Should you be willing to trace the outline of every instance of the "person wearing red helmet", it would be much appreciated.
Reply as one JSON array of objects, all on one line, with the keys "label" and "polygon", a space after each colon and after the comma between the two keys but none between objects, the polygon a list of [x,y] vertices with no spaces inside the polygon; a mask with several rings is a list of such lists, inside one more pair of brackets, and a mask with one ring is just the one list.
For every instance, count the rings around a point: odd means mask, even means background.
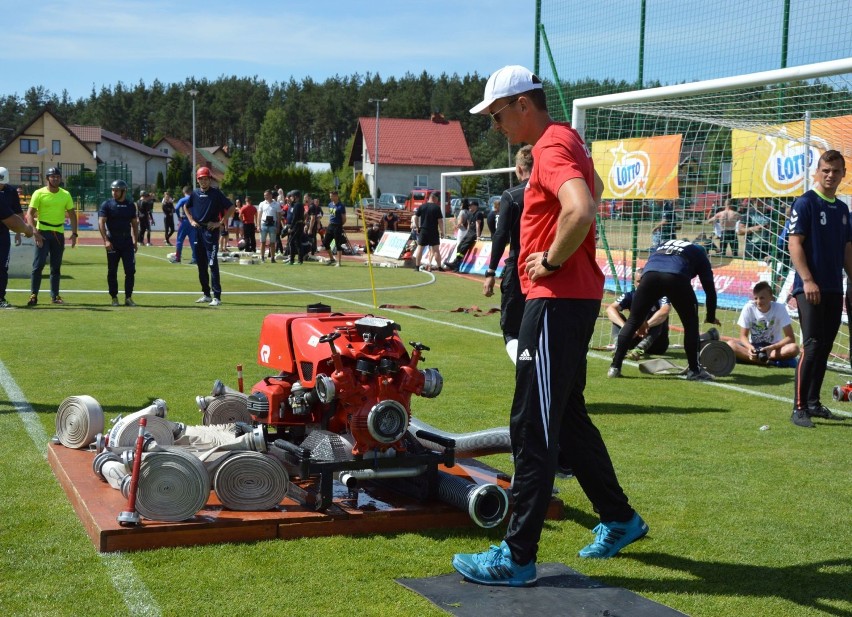
[{"label": "person wearing red helmet", "polygon": [[234,206],[226,196],[217,188],[211,186],[212,175],[208,167],[200,167],[195,174],[199,187],[192,192],[184,209],[187,218],[191,226],[197,229],[196,255],[199,278],[203,294],[196,302],[218,307],[221,303],[221,288],[218,259],[218,247],[221,230],[225,227],[233,214]]}]

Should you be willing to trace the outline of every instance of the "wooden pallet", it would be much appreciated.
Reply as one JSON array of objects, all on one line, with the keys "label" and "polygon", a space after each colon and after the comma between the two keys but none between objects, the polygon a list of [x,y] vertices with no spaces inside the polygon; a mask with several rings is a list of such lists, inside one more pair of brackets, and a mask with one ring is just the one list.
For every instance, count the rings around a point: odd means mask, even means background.
[{"label": "wooden pallet", "polygon": [[[192,519],[178,523],[143,520],[139,526],[122,528],[115,519],[126,507],[126,500],[120,493],[98,478],[92,470],[93,452],[70,449],[58,444],[48,444],[48,461],[95,547],[101,552],[148,550],[164,547],[187,546],[220,543],[342,535],[406,532],[437,528],[462,528],[475,526],[466,513],[440,502],[421,502],[381,489],[360,490],[353,499],[344,488],[335,492],[334,503],[326,512],[316,512],[287,497],[273,510],[261,512],[239,512],[223,509],[213,492],[204,508]],[[494,482],[506,488],[508,483],[497,477],[496,471],[476,461],[463,461],[451,468],[440,468],[446,472],[484,482]],[[547,513],[548,519],[560,519],[563,515],[563,502],[553,497]]]}]

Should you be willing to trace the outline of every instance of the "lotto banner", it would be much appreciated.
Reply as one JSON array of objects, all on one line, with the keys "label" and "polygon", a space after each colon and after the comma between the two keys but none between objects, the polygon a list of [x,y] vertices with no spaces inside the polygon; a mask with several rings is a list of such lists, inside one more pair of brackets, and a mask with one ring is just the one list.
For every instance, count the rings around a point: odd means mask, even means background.
[{"label": "lotto banner", "polygon": [[604,183],[602,199],[675,199],[679,197],[678,170],[682,136],[678,135],[608,141],[600,141],[592,143],[592,153],[595,166]]},{"label": "lotto banner", "polygon": [[[769,127],[770,131],[781,136],[764,135],[738,129],[732,130],[732,198],[796,196],[804,191],[804,181],[806,170],[811,180],[808,185],[813,186],[813,175],[816,171],[819,157],[828,149],[834,149],[844,153],[847,170],[852,166],[852,116],[811,120],[810,146],[803,143],[805,126],[803,121]],[[852,194],[852,174],[848,174],[838,189],[838,194]]]}]

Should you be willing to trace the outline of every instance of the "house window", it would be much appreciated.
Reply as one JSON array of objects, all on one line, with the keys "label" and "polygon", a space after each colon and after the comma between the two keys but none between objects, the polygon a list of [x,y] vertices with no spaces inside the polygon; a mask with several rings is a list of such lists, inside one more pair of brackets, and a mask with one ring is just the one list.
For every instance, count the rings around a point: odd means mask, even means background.
[{"label": "house window", "polygon": [[39,148],[38,143],[38,139],[34,139],[20,138],[20,154],[29,153],[36,154]]},{"label": "house window", "polygon": [[21,167],[20,170],[21,183],[26,184],[38,184],[40,180],[40,172],[39,167]]},{"label": "house window", "polygon": [[418,188],[428,187],[428,175],[416,175],[415,179],[414,188]]},{"label": "house window", "polygon": [[52,155],[61,155],[61,144],[60,140],[52,140]]}]

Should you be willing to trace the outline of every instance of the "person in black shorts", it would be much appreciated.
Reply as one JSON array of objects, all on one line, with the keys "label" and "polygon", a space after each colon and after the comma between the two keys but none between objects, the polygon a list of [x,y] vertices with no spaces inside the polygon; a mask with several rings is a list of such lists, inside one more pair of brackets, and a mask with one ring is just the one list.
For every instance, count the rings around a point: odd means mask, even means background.
[{"label": "person in black shorts", "polygon": [[[326,264],[330,266],[335,266],[339,267],[342,263],[342,248],[345,241],[343,231],[346,218],[345,206],[339,201],[339,194],[337,190],[330,191],[329,212],[329,225],[323,237],[323,246],[329,253],[329,258]],[[332,240],[335,244],[336,252],[336,261],[331,249]]]},{"label": "person in black shorts", "polygon": [[417,232],[417,243],[418,247],[414,255],[414,267],[419,271],[424,251],[429,247],[431,254],[426,263],[430,265],[434,259],[439,271],[444,271],[440,251],[440,241],[439,222],[443,217],[440,205],[440,193],[433,192],[427,202],[418,207],[412,219],[412,230]]}]

